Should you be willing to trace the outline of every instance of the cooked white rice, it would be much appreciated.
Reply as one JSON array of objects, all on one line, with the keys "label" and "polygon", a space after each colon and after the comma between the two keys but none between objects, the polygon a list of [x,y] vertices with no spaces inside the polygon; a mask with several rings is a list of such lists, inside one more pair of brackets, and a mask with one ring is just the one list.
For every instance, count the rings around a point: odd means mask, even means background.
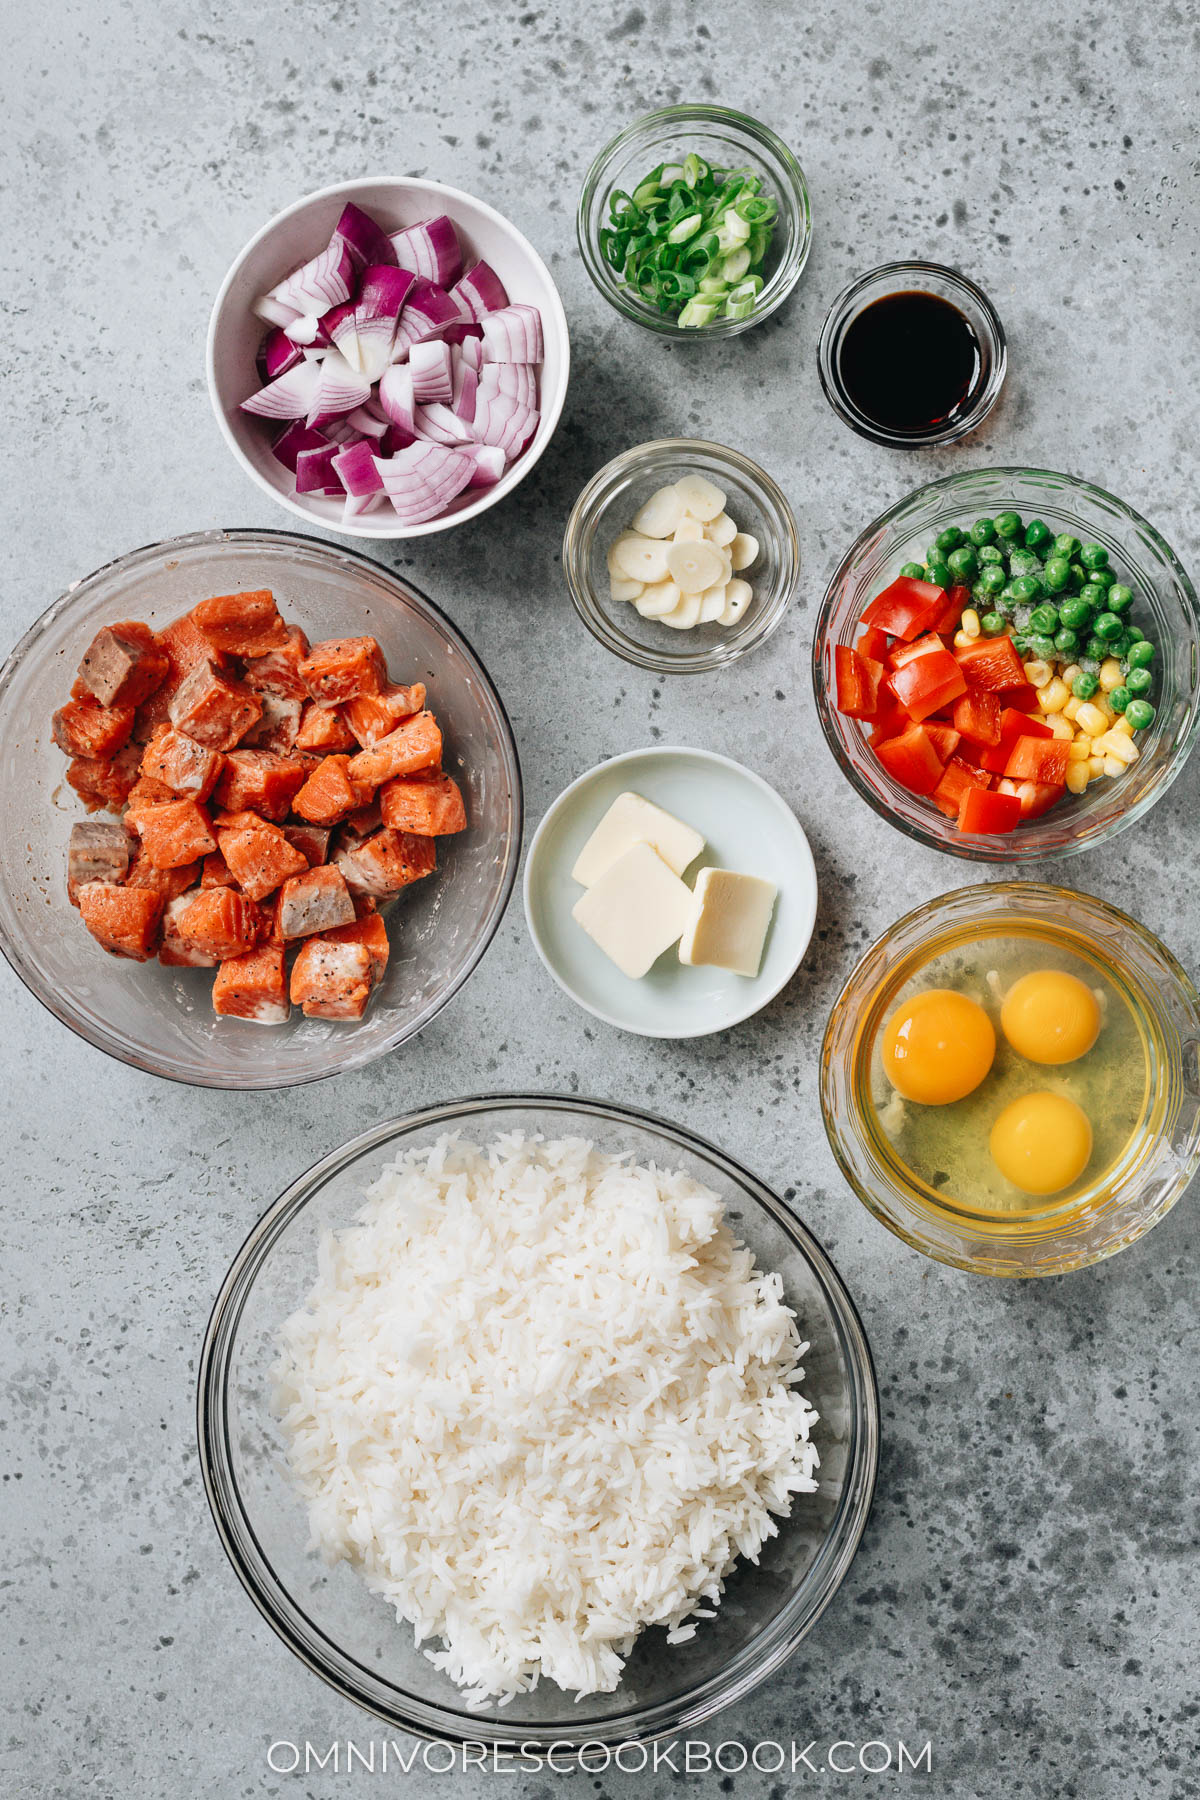
[{"label": "cooked white rice", "polygon": [[346,1558],[414,1629],[416,1643],[479,1705],[526,1691],[543,1675],[578,1695],[615,1689],[636,1635],[648,1625],[666,1625],[673,1642],[693,1635],[739,1556],[754,1560],[797,1494],[816,1491],[817,1452],[807,1439],[817,1415],[797,1388],[804,1352],[777,1273],[762,1274],[724,1222],[721,1199],[683,1172],[633,1166],[578,1139],[549,1142],[512,1133],[484,1149],[453,1136],[398,1158],[375,1182],[355,1226],[323,1237],[309,1301],[284,1324],[275,1378],[288,1453],[309,1510],[311,1543],[331,1564]]}]

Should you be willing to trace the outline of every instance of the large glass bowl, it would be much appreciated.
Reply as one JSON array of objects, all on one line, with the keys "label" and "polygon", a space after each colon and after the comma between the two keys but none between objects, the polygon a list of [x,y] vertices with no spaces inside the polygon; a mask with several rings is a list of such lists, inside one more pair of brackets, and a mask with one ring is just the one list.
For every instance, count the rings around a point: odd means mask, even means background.
[{"label": "large glass bowl", "polygon": [[[804,173],[792,152],[770,127],[732,109],[710,105],[677,105],[653,112],[625,128],[597,155],[585,178],[577,214],[577,236],[583,262],[598,291],[622,316],[664,337],[695,342],[720,340],[736,335],[767,318],[783,304],[800,279],[811,244],[811,211]],[[751,312],[744,319],[718,318],[705,327],[681,327],[675,317],[662,313],[625,287],[621,274],[607,261],[600,247],[600,234],[609,221],[609,201],[614,189],[632,193],[651,169],[662,163],[680,161],[692,152],[713,166],[751,170],[763,179],[763,193],[779,200],[779,210],[764,266],[764,285]]]},{"label": "large glass bowl", "polygon": [[[1070,475],[1035,469],[993,468],[958,473],[917,489],[869,524],[843,557],[827,586],[813,634],[813,679],[818,716],[836,760],[856,791],[878,814],[910,838],[968,860],[1013,863],[1076,853],[1105,842],[1146,814],[1178,775],[1200,731],[1200,604],[1189,576],[1161,535],[1131,507],[1100,488]],[[1039,818],[1006,835],[965,835],[932,804],[894,783],[870,749],[863,727],[837,710],[834,665],[836,645],[853,643],[862,611],[909,559],[922,560],[924,547],[946,526],[1012,509],[1026,521],[1039,517],[1055,532],[1069,532],[1106,546],[1112,566],[1136,595],[1130,616],[1157,645],[1154,724],[1136,737],[1140,757],[1122,777],[1094,781],[1081,797],[1067,795]]]},{"label": "large glass bowl", "polygon": [[[926,1255],[976,1273],[1015,1277],[1059,1274],[1103,1260],[1138,1240],[1171,1209],[1200,1165],[1200,998],[1187,974],[1157,938],[1129,916],[1092,896],[1033,882],[997,882],[955,890],[907,914],[874,943],[860,960],[831,1011],[822,1051],[821,1102],[826,1131],[839,1167],[863,1203],[890,1230]],[[914,1176],[881,1126],[871,1073],[880,1029],[908,984],[928,985],[921,971],[962,938],[1042,937],[1046,935],[1070,957],[1081,956],[1100,966],[1137,1021],[1147,1069],[1142,1117],[1114,1167],[1103,1171],[1085,1190],[1032,1203],[1017,1217],[977,1211],[942,1187],[935,1190]]]},{"label": "large glass bowl", "polygon": [[[868,1346],[853,1304],[822,1248],[769,1189],[720,1151],[676,1126],[601,1102],[540,1096],[494,1096],[460,1101],[377,1126],[334,1152],[288,1188],[259,1222],[234,1260],[210,1317],[199,1373],[198,1432],[206,1491],[225,1549],[251,1598],[286,1645],[336,1690],[399,1729],[447,1742],[620,1743],[688,1730],[748,1693],[787,1659],[830,1603],[854,1556],[869,1513],[878,1457],[878,1399]],[[691,1642],[668,1648],[661,1629],[643,1633],[615,1693],[577,1701],[548,1681],[503,1707],[468,1712],[459,1690],[414,1647],[411,1630],[344,1563],[328,1570],[308,1548],[307,1508],[293,1487],[272,1405],[270,1375],[278,1328],[312,1288],[321,1233],[350,1223],[362,1204],[364,1188],[400,1149],[424,1145],[453,1129],[482,1144],[507,1131],[590,1138],[602,1149],[685,1170],[723,1195],[734,1228],[764,1271],[778,1270],[808,1351],[804,1389],[822,1417],[813,1434],[821,1460],[818,1493],[800,1497],[755,1566],[746,1563],[733,1574],[715,1618],[702,1622]]]},{"label": "large glass bowl", "polygon": [[[213,530],[132,551],[68,590],[33,625],[0,670],[0,949],[21,979],[55,1016],[100,1050],[151,1073],[202,1086],[248,1089],[292,1086],[363,1065],[409,1039],[441,1009],[474,970],[500,923],[515,880],[521,839],[522,795],[516,747],[500,698],[474,652],[456,628],[409,583],[357,553],[286,532]],[[438,873],[408,890],[388,915],[400,921],[386,975],[361,1022],[348,1024],[306,1019],[297,1011],[285,1026],[267,1027],[213,1015],[212,971],[136,963],[107,955],[91,938],[65,895],[66,851],[71,825],[87,815],[65,778],[67,762],[50,737],[51,714],[66,698],[79,661],[100,626],[131,618],[162,625],[210,595],[264,587],[273,589],[282,612],[316,639],[371,634],[380,641],[396,679],[424,681],[445,735],[447,764],[463,787],[470,826],[463,834],[439,842]]]}]

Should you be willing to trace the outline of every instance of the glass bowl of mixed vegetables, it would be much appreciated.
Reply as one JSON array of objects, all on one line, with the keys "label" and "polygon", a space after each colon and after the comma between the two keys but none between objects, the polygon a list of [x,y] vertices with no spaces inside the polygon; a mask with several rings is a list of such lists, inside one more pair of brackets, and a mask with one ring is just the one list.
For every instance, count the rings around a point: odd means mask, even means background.
[{"label": "glass bowl of mixed vegetables", "polygon": [[806,179],[794,155],[770,128],[732,109],[685,104],[656,111],[626,128],[596,157],[585,179],[577,217],[578,240],[585,265],[598,290],[625,317],[668,337],[731,336],[770,316],[792,292],[804,268],[811,241],[811,216]]},{"label": "glass bowl of mixed vegetables", "polygon": [[958,474],[920,488],[871,523],[846,553],[827,587],[814,634],[813,673],[818,713],[829,744],[852,785],[879,814],[918,841],[969,859],[1011,862],[1074,853],[1104,842],[1149,810],[1178,774],[1200,731],[1200,605],[1190,579],[1161,535],[1128,505],[1090,483],[1052,471],[999,468]]}]

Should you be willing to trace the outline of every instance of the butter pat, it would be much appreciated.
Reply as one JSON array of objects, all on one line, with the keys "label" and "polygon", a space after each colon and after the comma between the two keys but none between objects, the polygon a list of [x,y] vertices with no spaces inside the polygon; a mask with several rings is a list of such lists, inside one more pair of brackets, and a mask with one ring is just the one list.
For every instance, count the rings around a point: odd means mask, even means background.
[{"label": "butter pat", "polygon": [[678,941],[689,921],[694,898],[688,888],[647,843],[636,843],[609,865],[573,907],[573,918],[624,974],[633,979],[644,977],[660,955]]},{"label": "butter pat", "polygon": [[573,879],[585,887],[591,888],[611,865],[636,844],[649,845],[676,876],[680,876],[704,848],[705,839],[692,828],[637,794],[625,791],[615,800],[582,849],[572,871]]},{"label": "butter pat", "polygon": [[702,869],[696,883],[691,916],[684,931],[679,952],[681,963],[715,966],[749,977],[757,976],[778,889],[771,883],[760,878],[712,867]]}]

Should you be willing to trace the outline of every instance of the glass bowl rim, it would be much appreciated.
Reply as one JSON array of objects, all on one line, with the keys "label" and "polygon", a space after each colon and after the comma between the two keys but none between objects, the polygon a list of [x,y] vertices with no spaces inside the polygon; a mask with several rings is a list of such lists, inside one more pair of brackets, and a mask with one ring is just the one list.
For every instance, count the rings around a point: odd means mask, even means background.
[{"label": "glass bowl rim", "polygon": [[355,1054],[350,1046],[330,1045],[339,1052],[336,1066],[269,1079],[227,1078],[221,1070],[195,1078],[158,1065],[154,1058],[125,1051],[103,1030],[77,1019],[72,1004],[62,1001],[29,963],[22,946],[0,928],[0,954],[35,1000],[78,1038],[117,1061],[158,1078],[192,1088],[252,1092],[276,1091],[302,1086],[360,1068],[392,1052],[421,1031],[453,999],[474,972],[499,930],[516,884],[524,831],[523,783],[515,735],[500,693],[471,643],[449,617],[412,582],[356,548],[273,527],[215,527],[145,544],[112,558],[67,587],[30,624],[0,666],[0,721],[13,679],[49,629],[93,586],[119,571],[137,568],[166,553],[184,553],[223,543],[276,546],[362,567],[373,577],[406,589],[425,608],[438,630],[454,642],[491,697],[503,729],[498,740],[510,784],[515,826],[506,847],[507,863],[500,889],[475,948],[455,980],[413,1021],[374,1046]]},{"label": "glass bowl rim", "polygon": [[[577,614],[600,645],[635,666],[663,675],[706,673],[726,667],[766,642],[781,622],[799,586],[802,563],[798,528],[792,507],[775,479],[743,452],[709,439],[685,437],[652,439],[616,454],[588,479],[574,501],[565,526],[562,544],[562,570]],[[708,457],[731,468],[757,495],[762,512],[778,516],[789,567],[781,572],[781,593],[771,610],[752,616],[744,634],[697,652],[657,650],[619,632],[598,599],[581,553],[584,531],[597,520],[608,487],[643,463],[651,470],[656,463],[685,460],[689,453]]]},{"label": "glass bowl rim", "polygon": [[[881,1406],[873,1355],[857,1305],[821,1243],[774,1191],[733,1157],[699,1134],[645,1110],[590,1096],[524,1092],[470,1095],[413,1111],[367,1128],[320,1159],[290,1183],[251,1228],[222,1280],[205,1329],[196,1382],[197,1447],[206,1500],[222,1549],[250,1600],[283,1643],[332,1690],[375,1716],[425,1740],[452,1743],[506,1741],[503,1712],[486,1715],[405,1697],[413,1712],[388,1711],[323,1663],[317,1646],[331,1645],[339,1661],[371,1676],[373,1672],[339,1649],[277,1577],[246,1514],[228,1455],[225,1416],[231,1354],[247,1300],[268,1256],[296,1218],[332,1176],[405,1134],[441,1125],[451,1127],[493,1110],[535,1109],[574,1114],[645,1128],[714,1163],[744,1197],[757,1203],[803,1258],[820,1288],[841,1339],[853,1429],[851,1460],[837,1513],[809,1572],[822,1569],[812,1605],[782,1633],[776,1627],[769,1654],[746,1666],[753,1638],[733,1656],[732,1666],[700,1683],[694,1696],[645,1704],[609,1723],[592,1724],[580,1735],[586,1743],[646,1742],[701,1722],[753,1691],[792,1656],[832,1603],[857,1555],[874,1502],[879,1469]],[[253,1568],[227,1522],[221,1492],[222,1476],[262,1565]],[[521,1726],[514,1734],[531,1744],[569,1743],[573,1733],[541,1722]],[[275,1604],[272,1585],[313,1634],[311,1645]],[[782,1610],[794,1607],[797,1589]],[[564,1693],[564,1720],[571,1705]]]},{"label": "glass bowl rim", "polygon": [[992,848],[980,849],[941,833],[932,817],[927,827],[903,819],[866,783],[844,753],[833,723],[834,708],[824,680],[823,655],[830,638],[830,621],[842,584],[861,549],[890,526],[916,500],[950,491],[979,476],[1054,481],[1114,509],[1148,537],[1167,567],[1192,618],[1198,645],[1200,641],[1200,599],[1186,570],[1163,534],[1132,506],[1096,484],[1065,472],[1029,466],[987,464],[975,469],[960,470],[915,487],[867,523],[841,557],[826,586],[814,619],[811,670],[816,710],[828,746],[843,776],[879,817],[910,840],[967,861],[1005,866],[1080,854],[1100,847],[1138,821],[1158,802],[1181,773],[1200,733],[1200,684],[1192,698],[1191,718],[1176,744],[1160,784],[1120,813],[1103,832],[1087,839],[1075,838],[1050,850],[1006,848],[1003,838]]},{"label": "glass bowl rim", "polygon": [[[1007,336],[995,305],[979,284],[954,266],[919,258],[889,261],[872,268],[849,282],[835,297],[822,323],[817,346],[818,375],[826,400],[838,418],[862,438],[889,448],[924,449],[951,445],[976,430],[992,410],[1002,390],[1007,371]],[[903,433],[886,430],[854,406],[837,376],[832,350],[834,335],[847,320],[855,301],[867,287],[882,278],[913,273],[933,275],[965,292],[978,307],[991,336],[992,370],[972,409],[949,428],[918,433]]]},{"label": "glass bowl rim", "polygon": [[[664,337],[690,342],[727,338],[767,319],[784,303],[798,285],[812,246],[812,211],[807,179],[795,154],[772,127],[736,109],[715,104],[685,103],[656,109],[637,118],[610,139],[594,157],[585,176],[576,213],[576,235],[581,258],[595,289],[625,318]],[[700,126],[711,124],[728,126],[777,158],[788,179],[788,201],[801,225],[791,257],[771,277],[779,285],[762,290],[771,297],[746,318],[715,320],[703,328],[681,327],[665,315],[656,315],[627,296],[612,282],[592,236],[590,208],[614,159],[647,129],[670,124]]]}]

